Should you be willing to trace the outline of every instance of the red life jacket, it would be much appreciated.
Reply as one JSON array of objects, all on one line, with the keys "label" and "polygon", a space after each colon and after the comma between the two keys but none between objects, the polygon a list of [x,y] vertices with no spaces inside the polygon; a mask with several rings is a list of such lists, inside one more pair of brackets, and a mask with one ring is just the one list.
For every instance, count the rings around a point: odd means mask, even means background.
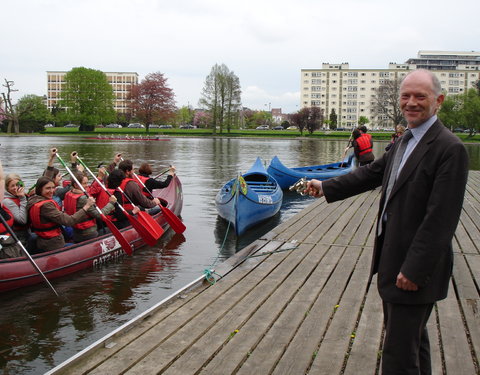
[{"label": "red life jacket", "polygon": [[367,134],[364,134],[360,135],[356,140],[356,141],[359,147],[359,155],[363,155],[372,152],[372,148],[371,135]]},{"label": "red life jacket", "polygon": [[[134,179],[141,189],[143,195],[144,195],[148,198],[152,197],[151,196],[151,195],[144,186],[146,185],[146,181],[150,179],[151,178],[147,176],[137,175],[138,179],[136,178]],[[142,181],[143,185],[139,182]]]},{"label": "red life jacket", "polygon": [[115,190],[116,189],[111,189],[107,188],[107,190],[110,194],[110,195],[103,189],[99,192],[96,198],[96,205],[101,209],[106,206],[109,202],[109,197],[114,194]]},{"label": "red life jacket", "polygon": [[[122,205],[125,209],[130,211],[134,209],[134,205],[131,203],[130,202],[126,196],[125,195],[127,194],[122,194]],[[121,183],[119,187],[121,188],[123,192],[125,192],[125,188],[128,182],[133,181],[135,181],[131,178],[125,178]]]},{"label": "red life jacket", "polygon": [[[16,231],[26,231],[28,226],[25,224],[19,224],[14,221],[13,224],[9,224],[15,232]],[[4,198],[11,199],[19,208],[20,206],[20,198],[11,196],[13,197],[6,197]],[[12,217],[14,216],[12,215],[11,215]],[[9,212],[10,214],[10,211]]]},{"label": "red life jacket", "polygon": [[[13,215],[10,210],[2,205],[0,209],[4,212],[0,212],[0,213],[4,218],[7,224],[11,227],[13,226],[14,220]],[[10,234],[5,226],[0,221],[0,235],[5,235],[10,236]]]},{"label": "red life jacket", "polygon": [[44,239],[50,239],[58,236],[62,234],[60,225],[54,222],[42,223],[40,218],[41,208],[45,203],[49,202],[53,203],[58,210],[60,210],[59,205],[53,200],[44,200],[36,203],[30,208],[29,213],[32,231],[40,237]]},{"label": "red life jacket", "polygon": [[[69,215],[74,215],[77,211],[77,206],[78,200],[84,193],[75,193],[70,191],[65,194],[64,202],[63,207],[64,205],[64,211]],[[81,230],[89,228],[96,225],[96,219],[90,217],[79,223],[73,225],[74,228]]]}]

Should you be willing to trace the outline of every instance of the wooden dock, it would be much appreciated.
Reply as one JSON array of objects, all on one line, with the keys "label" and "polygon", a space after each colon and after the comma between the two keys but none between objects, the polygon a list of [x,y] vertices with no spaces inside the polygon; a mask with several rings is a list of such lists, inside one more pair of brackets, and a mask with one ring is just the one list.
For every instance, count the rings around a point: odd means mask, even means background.
[{"label": "wooden dock", "polygon": [[[379,189],[333,204],[327,204],[323,198],[318,200],[216,268],[218,282],[213,285],[198,280],[187,288],[91,346],[50,372],[60,374],[274,374],[379,374],[383,333],[381,303],[374,280],[367,286],[368,280],[379,195]],[[448,298],[435,306],[429,324],[434,374],[479,374],[480,332],[480,172],[471,170],[461,218],[454,240],[455,264]]]}]

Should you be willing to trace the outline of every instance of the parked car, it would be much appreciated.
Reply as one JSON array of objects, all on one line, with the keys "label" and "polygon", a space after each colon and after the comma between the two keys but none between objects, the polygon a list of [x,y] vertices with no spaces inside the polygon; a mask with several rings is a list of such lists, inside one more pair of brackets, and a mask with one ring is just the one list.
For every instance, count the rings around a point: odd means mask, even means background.
[{"label": "parked car", "polygon": [[111,123],[113,124],[109,124],[104,127],[108,128],[121,128],[123,127],[119,124]]},{"label": "parked car", "polygon": [[130,123],[128,126],[128,128],[144,128],[145,126],[143,124],[137,123]]},{"label": "parked car", "polygon": [[261,125],[257,127],[256,126],[256,130],[269,130],[269,126],[267,125]]},{"label": "parked car", "polygon": [[291,126],[287,127],[287,130],[297,130],[299,129],[295,126]]},{"label": "parked car", "polygon": [[160,125],[152,124],[150,124],[149,127],[150,129],[159,128],[160,128]]},{"label": "parked car", "polygon": [[50,124],[46,124],[45,123],[44,128],[49,128],[54,127],[54,125],[49,123]]},{"label": "parked car", "polygon": [[186,125],[182,125],[178,128],[183,129],[195,129],[195,126],[188,124],[184,124]]},{"label": "parked car", "polygon": [[458,133],[463,133],[464,131],[464,129],[462,128],[456,128],[452,131]]},{"label": "parked car", "polygon": [[160,125],[159,128],[162,129],[169,129],[173,128],[173,126],[171,125],[166,124],[168,125]]},{"label": "parked car", "polygon": [[80,126],[70,123],[64,126],[66,128],[77,128]]},{"label": "parked car", "polygon": [[279,125],[278,125],[274,127],[273,126],[273,130],[284,130],[283,126]]}]

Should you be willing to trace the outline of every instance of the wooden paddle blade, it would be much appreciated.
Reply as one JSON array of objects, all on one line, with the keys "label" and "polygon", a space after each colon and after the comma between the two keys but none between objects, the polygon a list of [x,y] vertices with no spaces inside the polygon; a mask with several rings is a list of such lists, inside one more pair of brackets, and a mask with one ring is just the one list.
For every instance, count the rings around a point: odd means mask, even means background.
[{"label": "wooden paddle blade", "polygon": [[129,243],[110,219],[108,219],[103,213],[100,218],[105,222],[107,226],[110,230],[111,232],[120,244],[122,248],[125,252],[127,255],[131,256],[133,252],[133,250],[130,244]]},{"label": "wooden paddle blade", "polygon": [[146,212],[144,211],[140,211],[137,215],[138,219],[152,235],[158,239],[163,235],[164,231],[163,229],[153,217]]},{"label": "wooden paddle blade", "polygon": [[157,237],[148,232],[147,228],[134,217],[126,212],[126,215],[129,221],[133,227],[146,243],[150,246],[154,246],[157,242],[159,237]]},{"label": "wooden paddle blade", "polygon": [[184,232],[186,230],[186,226],[183,223],[171,210],[164,206],[160,205],[163,214],[166,220],[170,226],[175,232],[180,234]]}]

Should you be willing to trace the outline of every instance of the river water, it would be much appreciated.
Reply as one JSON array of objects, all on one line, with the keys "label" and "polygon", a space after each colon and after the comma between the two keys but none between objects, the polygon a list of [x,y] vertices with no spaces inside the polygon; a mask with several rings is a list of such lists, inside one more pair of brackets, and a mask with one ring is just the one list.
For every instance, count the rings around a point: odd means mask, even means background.
[{"label": "river water", "polygon": [[[154,175],[170,164],[176,165],[178,175],[183,184],[184,202],[182,217],[187,229],[182,236],[167,231],[157,246],[143,248],[130,257],[126,257],[94,269],[79,272],[52,282],[61,298],[57,298],[44,284],[0,295],[0,374],[42,374],[202,275],[204,270],[238,251],[311,203],[313,199],[286,191],[280,214],[237,239],[224,221],[218,218],[214,198],[224,182],[249,169],[258,155],[267,164],[273,156],[278,155],[284,164],[291,167],[335,162],[341,160],[346,141],[336,141],[287,139],[167,138],[157,141],[128,141],[83,139],[75,137],[37,137],[0,137],[0,157],[6,173],[16,172],[21,175],[27,186],[31,186],[46,166],[49,148],[56,147],[65,161],[70,153],[75,150],[92,169],[100,163],[109,163],[117,151],[134,161],[136,166],[145,161],[155,166]],[[480,145],[466,145],[471,158],[471,169],[480,170]],[[374,153],[378,156],[383,152],[386,142],[375,142]]]}]

